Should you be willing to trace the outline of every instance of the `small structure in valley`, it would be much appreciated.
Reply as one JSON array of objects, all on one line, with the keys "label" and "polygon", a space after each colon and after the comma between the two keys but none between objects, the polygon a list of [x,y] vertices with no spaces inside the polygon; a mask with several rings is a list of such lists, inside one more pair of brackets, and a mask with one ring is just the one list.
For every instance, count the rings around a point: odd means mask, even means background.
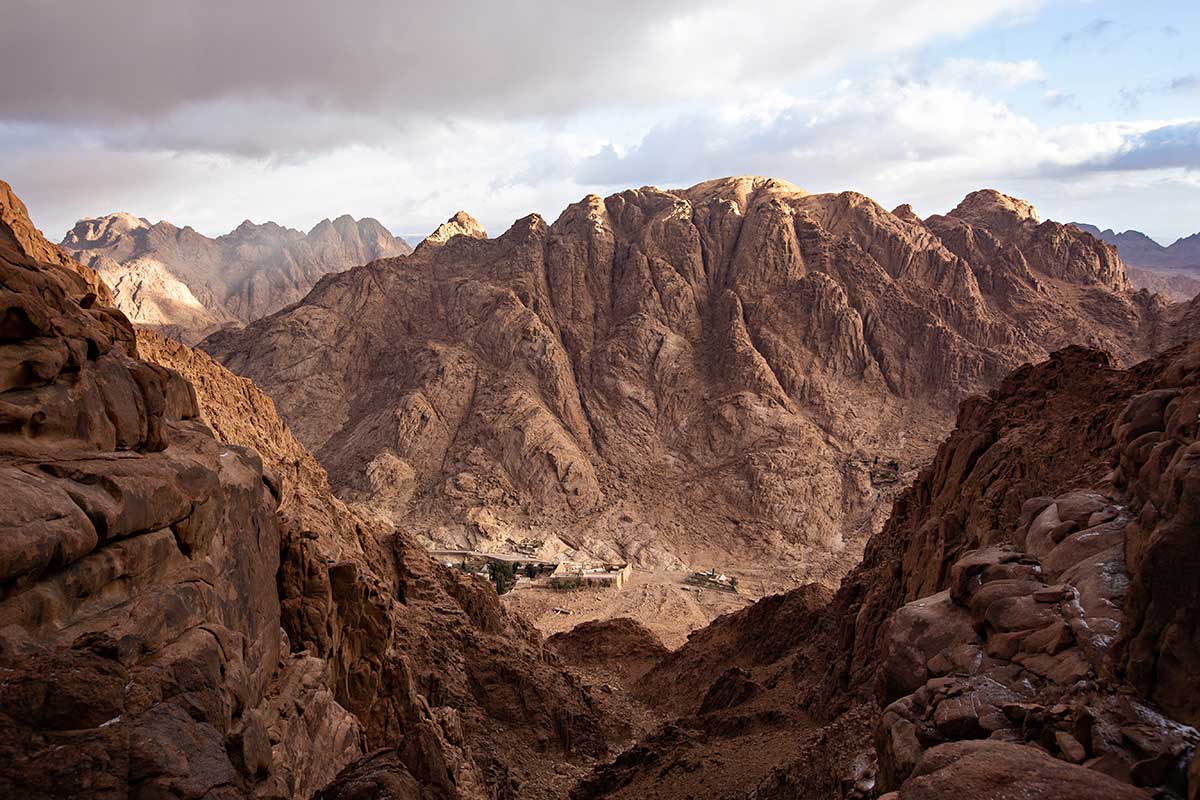
[{"label": "small structure in valley", "polygon": [[715,567],[709,570],[704,572],[695,572],[685,579],[686,583],[702,588],[708,588],[716,590],[737,593],[737,579],[718,572]]},{"label": "small structure in valley", "polygon": [[586,566],[573,562],[567,561],[559,564],[548,579],[548,585],[556,589],[621,588],[631,575],[632,569],[630,564]]}]

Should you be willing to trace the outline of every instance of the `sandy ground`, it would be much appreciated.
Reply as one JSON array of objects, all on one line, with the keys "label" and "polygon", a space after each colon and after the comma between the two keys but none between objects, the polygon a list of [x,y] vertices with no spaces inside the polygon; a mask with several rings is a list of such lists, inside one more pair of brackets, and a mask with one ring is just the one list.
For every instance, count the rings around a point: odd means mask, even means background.
[{"label": "sandy ground", "polygon": [[[684,583],[686,572],[634,570],[629,581],[620,589],[562,591],[539,587],[515,589],[501,598],[509,609],[525,617],[545,635],[566,631],[583,622],[628,617],[636,620],[658,636],[666,648],[675,649],[685,642],[689,633],[706,625],[718,616],[743,608],[753,602],[757,597],[711,590],[698,593]],[[559,608],[569,610],[569,615],[556,612]]]}]

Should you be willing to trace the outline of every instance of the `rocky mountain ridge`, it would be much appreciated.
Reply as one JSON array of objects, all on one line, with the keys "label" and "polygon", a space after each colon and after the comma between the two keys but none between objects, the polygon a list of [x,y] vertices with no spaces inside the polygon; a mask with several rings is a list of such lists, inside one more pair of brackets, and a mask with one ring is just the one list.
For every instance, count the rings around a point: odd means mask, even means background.
[{"label": "rocky mountain ridge", "polygon": [[214,239],[203,236],[189,226],[181,228],[164,221],[154,223],[125,212],[79,221],[61,243],[70,256],[94,268],[114,291],[116,304],[139,328],[151,329],[191,344],[225,325],[239,326],[271,313],[303,297],[321,276],[382,257],[407,254],[411,248],[372,218],[354,219],[348,215],[322,221],[306,233],[269,222],[259,225],[246,220],[234,230]]},{"label": "rocky mountain ridge", "polygon": [[1084,223],[1069,223],[1116,247],[1125,264],[1136,267],[1192,271],[1200,271],[1200,233],[1180,238],[1168,246],[1163,246],[1140,231],[1130,230],[1118,233],[1111,229],[1100,230],[1097,226]]},{"label": "rocky mountain ridge", "polygon": [[637,731],[545,650],[530,626],[504,612],[490,585],[435,564],[405,532],[361,518],[330,495],[325,472],[291,435],[265,394],[195,350],[145,331],[137,336],[124,314],[101,301],[94,274],[42,239],[5,183],[0,185],[0,481],[6,498],[0,519],[0,796],[36,798],[299,798],[340,795],[382,760],[389,765],[385,783],[404,799],[560,797],[574,774]]},{"label": "rocky mountain ridge", "polygon": [[1032,205],[991,190],[972,193],[952,212],[920,220],[905,206],[890,213],[859,193],[810,195],[781,180],[745,177],[714,180],[683,190],[643,189],[587,198],[567,208],[552,225],[533,214],[492,240],[460,213],[407,258],[385,259],[322,279],[302,302],[240,330],[215,333],[201,346],[269,392],[299,437],[326,466],[339,497],[409,526],[428,544],[502,549],[531,538],[545,555],[578,554],[663,570],[722,563],[769,592],[811,578],[833,586],[887,512],[892,495],[930,454],[962,396],[994,386],[1009,369],[1074,341],[1100,347],[1129,364],[1178,339],[1192,319],[1160,298],[1132,290],[1115,249],[1074,228],[1039,219]]},{"label": "rocky mountain ridge", "polygon": [[[962,797],[1189,797],[1196,789],[1199,570],[1194,565],[1200,520],[1200,344],[1181,345],[1126,369],[1101,352],[1072,347],[1008,374],[991,393],[961,403],[954,432],[897,502],[860,563],[837,588],[817,581],[718,620],[671,653],[628,622],[584,625],[547,643],[501,606],[489,585],[434,563],[407,531],[334,498],[322,466],[290,433],[267,394],[196,350],[130,326],[94,273],[42,239],[6,185],[0,184],[0,476],[7,501],[0,518],[0,794],[26,797],[321,797],[330,799],[711,796],[762,800],[800,796],[945,800]],[[848,230],[914,286],[982,286],[977,317],[933,297],[942,319],[986,321],[1002,330],[1010,308],[1049,340],[1048,307],[1015,304],[1025,269],[1040,294],[1079,304],[1074,329],[1139,331],[1146,343],[1183,336],[1197,324],[1199,303],[1168,305],[1129,290],[1119,260],[1037,218],[1028,203],[977,192],[950,214],[920,222],[966,271],[948,282],[939,255],[905,259],[913,242],[877,236],[895,218],[919,234],[903,207],[891,215],[856,197],[810,197],[781,184],[749,184],[774,215],[794,203],[825,226]],[[716,284],[729,294],[701,320],[717,323],[714,368],[752,386],[717,407],[754,411],[800,406],[790,392],[769,393],[784,366],[750,285],[778,281],[766,247],[739,263],[735,250]],[[492,369],[511,345],[510,370],[485,376],[529,398],[528,363],[553,378],[555,360],[534,316],[512,313],[522,298],[511,289],[483,314],[450,319],[487,327],[467,353]],[[421,249],[438,303],[485,293],[455,248],[480,256],[488,277],[525,274],[539,227],[533,219],[512,260],[496,260],[493,240],[455,234]],[[603,337],[613,311],[603,305],[557,319],[560,346],[608,364],[630,355]],[[899,346],[862,324],[877,382],[900,399],[930,373],[874,355]],[[596,420],[626,408],[590,385],[575,396],[596,454],[632,446]],[[838,243],[838,259],[819,262],[844,279],[870,267],[861,250],[817,234],[785,267],[798,270]],[[370,266],[352,272],[379,280],[357,299],[364,324],[374,325],[371,292],[406,296]],[[847,278],[845,294],[901,321],[884,297]],[[511,465],[547,441],[500,439]],[[604,668],[616,685],[589,683],[563,661]],[[474,382],[467,404],[513,401]],[[972,364],[970,339],[942,364]],[[643,307],[626,325],[664,324]],[[449,361],[433,360],[421,375],[440,380]],[[639,247],[625,247],[625,266],[641,264]],[[453,389],[428,401],[425,424]],[[543,277],[562,286],[564,261]],[[813,358],[824,376],[839,360]],[[616,307],[630,299],[610,280]]]}]

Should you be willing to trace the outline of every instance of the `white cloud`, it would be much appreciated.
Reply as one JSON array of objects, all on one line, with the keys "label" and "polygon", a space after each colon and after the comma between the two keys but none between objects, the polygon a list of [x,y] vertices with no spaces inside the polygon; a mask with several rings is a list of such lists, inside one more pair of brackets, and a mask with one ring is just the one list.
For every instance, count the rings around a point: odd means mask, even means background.
[{"label": "white cloud", "polygon": [[984,60],[961,58],[952,58],[944,61],[933,74],[933,82],[941,84],[952,84],[968,88],[989,89],[993,88],[1012,89],[1031,83],[1041,82],[1047,79],[1042,67],[1036,60],[1029,59],[1017,61]]},{"label": "white cloud", "polygon": [[[989,186],[1019,194],[1022,186],[1036,194],[1028,199],[1071,197],[1074,184],[1096,185],[1092,173],[1107,170],[1174,170],[1173,181],[1185,180],[1178,172],[1200,162],[1200,124],[1193,122],[1100,122],[1047,127],[983,92],[965,88],[956,81],[919,81],[892,74],[861,82],[842,82],[823,95],[795,99],[769,117],[749,116],[742,119],[693,113],[654,126],[637,143],[610,143],[578,166],[580,183],[615,186],[642,183],[679,186],[719,175],[739,173],[767,174],[785,178],[812,191],[858,190],[889,206],[908,201],[930,213],[948,210],[969,190]],[[1176,225],[1194,226],[1185,209],[1173,209]],[[1157,221],[1160,229],[1167,220],[1160,208]]]},{"label": "white cloud", "polygon": [[[340,212],[374,216],[402,233],[423,233],[462,207],[496,232],[532,210],[551,217],[582,194],[650,183],[679,186],[722,174],[774,174],[816,191],[858,189],[889,205],[908,201],[929,212],[947,210],[968,190],[987,185],[1076,203],[1079,186],[1097,187],[1097,172],[1152,175],[1178,192],[1194,191],[1186,165],[1196,143],[1191,128],[1154,132],[1189,119],[1049,126],[1004,102],[1011,97],[1061,109],[1079,109],[1036,59],[949,58],[920,69],[928,47],[1033,13],[1041,0],[946,4],[938,0],[814,0],[616,2],[597,5],[470,1],[449,12],[431,4],[352,0],[333,13],[315,0],[144,2],[113,0],[100,15],[83,15],[67,0],[13,0],[0,35],[0,70],[22,79],[0,83],[0,147],[5,173],[53,238],[80,217],[122,209],[220,234],[247,217],[303,227]],[[1174,203],[1158,216],[1183,219],[1185,204]],[[1108,27],[1096,22],[1072,37],[1103,35]]]}]

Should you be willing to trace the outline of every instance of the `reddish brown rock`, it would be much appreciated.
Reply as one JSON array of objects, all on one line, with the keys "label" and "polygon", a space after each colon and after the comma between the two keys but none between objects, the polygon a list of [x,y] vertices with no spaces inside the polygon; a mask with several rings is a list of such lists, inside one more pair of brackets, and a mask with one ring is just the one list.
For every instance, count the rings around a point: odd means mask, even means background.
[{"label": "reddish brown rock", "polygon": [[1200,294],[1200,279],[1193,273],[1175,272],[1133,267],[1126,262],[1126,271],[1133,287],[1164,295],[1174,302],[1188,302]]},{"label": "reddish brown rock", "polygon": [[580,200],[551,223],[531,215],[492,240],[466,215],[457,215],[411,257],[388,259],[322,280],[304,302],[242,331],[216,334],[203,345],[234,371],[250,377],[272,395],[298,436],[328,468],[338,495],[407,525],[427,543],[490,548],[535,538],[555,553],[583,551],[648,567],[711,566],[711,561],[772,566],[771,586],[791,586],[791,575],[833,586],[884,515],[902,476],[928,457],[962,396],[994,386],[1011,368],[1073,341],[1108,347],[1122,364],[1145,357],[1160,340],[1174,337],[1180,312],[1130,290],[1113,249],[1074,228],[1037,220],[1029,205],[995,192],[976,192],[951,214],[922,222],[909,213],[892,215],[859,193],[811,195],[779,180],[730,177],[675,191],[647,188]]},{"label": "reddish brown rock", "polygon": [[326,662],[289,653],[275,581],[281,542],[277,503],[257,452],[218,441],[200,420],[193,390],[178,373],[140,359],[129,321],[105,304],[88,269],[73,265],[40,237],[6,187],[0,195],[0,287],[4,332],[0,347],[0,488],[7,500],[0,508],[0,778],[0,795],[15,797],[275,797],[311,795],[361,752],[362,727],[332,696]]},{"label": "reddish brown rock", "polygon": [[[284,529],[283,558],[279,578],[283,625],[295,648],[329,660],[329,684],[338,700],[362,722],[366,748],[393,748],[414,781],[424,788],[454,786],[460,797],[554,797],[549,779],[556,763],[589,760],[606,752],[607,738],[625,730],[625,720],[605,718],[590,693],[543,648],[535,631],[502,609],[491,586],[434,562],[405,532],[356,514],[331,495],[325,473],[276,415],[272,401],[249,381],[231,374],[205,354],[151,333],[141,333],[138,338],[148,358],[177,370],[195,385],[201,414],[221,439],[256,447],[279,482]],[[381,755],[356,766],[338,781],[339,793],[375,780],[393,760]],[[410,786],[403,774],[379,779],[387,786]]]},{"label": "reddish brown rock", "polygon": [[[692,739],[679,746],[648,737],[641,758],[647,765],[674,764],[687,755],[696,765],[692,784],[715,777],[720,753],[767,743],[773,730],[817,738],[850,727],[864,740],[874,728],[875,791],[933,797],[997,786],[1021,796],[1145,796],[1184,797],[1195,790],[1189,770],[1200,735],[1189,723],[1196,682],[1185,627],[1196,609],[1183,575],[1194,576],[1195,553],[1181,545],[1195,529],[1179,476],[1188,474],[1185,453],[1197,434],[1196,406],[1184,404],[1200,380],[1200,344],[1174,349],[1129,370],[1114,370],[1101,355],[1075,349],[1015,373],[991,397],[964,402],[957,429],[872,542],[865,558],[824,608],[800,607],[790,595],[775,598],[719,620],[650,672],[642,682],[661,688],[698,674],[688,666],[702,662],[712,691],[735,666],[738,684],[758,687],[747,699],[679,722],[725,732],[724,749]],[[760,800],[840,791],[862,754],[840,744],[818,781],[806,756],[782,756],[750,796]],[[669,791],[669,781],[648,765],[639,771],[620,770],[621,798]],[[1171,564],[1147,555],[1171,541]],[[1057,538],[1050,532],[1065,524],[1089,526]],[[1044,542],[1043,559],[1020,548],[1028,542]],[[765,643],[750,653],[729,645],[742,640]],[[998,763],[1022,783],[987,772]],[[601,768],[583,787],[611,774]],[[942,752],[955,754],[952,760],[927,761]],[[1037,536],[1032,526],[1047,515]],[[983,747],[989,754],[965,759]]]},{"label": "reddish brown rock", "polygon": [[981,800],[1001,800],[1012,797],[1045,800],[1073,797],[1101,800],[1146,800],[1148,794],[1097,772],[1056,760],[1037,748],[996,742],[961,742],[941,746],[928,751],[918,764],[913,776],[901,786],[895,796],[896,800],[954,800],[965,797]]},{"label": "reddish brown rock", "polygon": [[600,669],[614,674],[623,685],[630,686],[669,652],[651,632],[634,621],[626,618],[617,619],[582,623],[569,631],[548,637],[545,643],[546,648],[568,664],[589,669]]},{"label": "reddish brown rock", "polygon": [[0,511],[0,795],[21,797],[309,798],[369,748],[391,747],[400,761],[385,786],[420,787],[421,797],[499,798],[560,796],[553,776],[607,753],[608,736],[627,735],[627,722],[606,718],[589,692],[544,649],[536,632],[503,611],[491,586],[437,565],[403,532],[359,517],[331,495],[325,473],[279,419],[267,395],[198,352],[147,332],[136,342],[127,319],[98,301],[83,271],[29,256],[54,251],[49,245],[29,251],[7,223],[0,227],[0,293],[6,328],[0,351],[6,381],[0,394],[0,484],[9,500]]}]

